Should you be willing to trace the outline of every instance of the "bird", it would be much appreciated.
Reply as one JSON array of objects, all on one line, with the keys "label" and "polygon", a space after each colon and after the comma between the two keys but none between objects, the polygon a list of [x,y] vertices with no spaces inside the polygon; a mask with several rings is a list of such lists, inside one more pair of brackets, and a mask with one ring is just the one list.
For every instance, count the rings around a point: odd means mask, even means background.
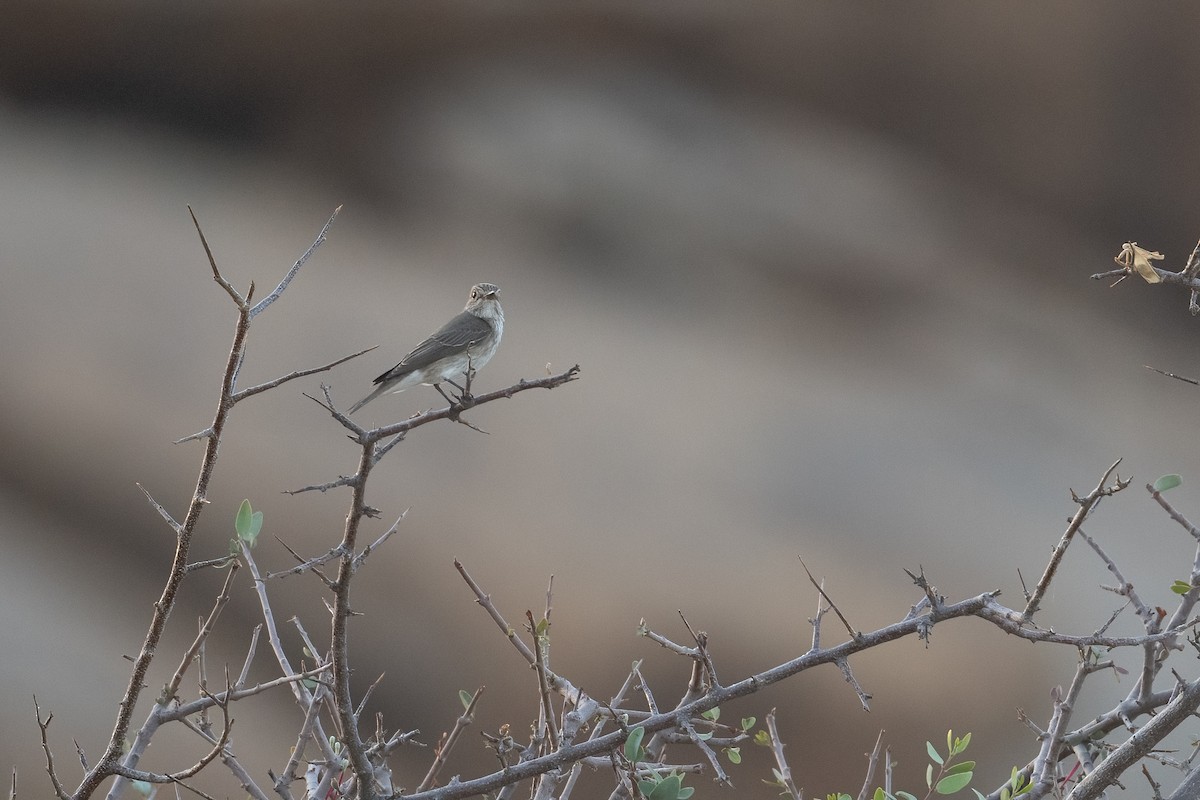
[{"label": "bird", "polygon": [[479,283],[472,287],[465,309],[419,344],[395,366],[373,380],[377,388],[350,408],[348,413],[352,414],[384,393],[399,392],[416,385],[433,385],[450,403],[455,402],[441,390],[440,383],[448,382],[465,395],[465,390],[454,381],[454,377],[465,377],[468,369],[478,369],[486,365],[494,355],[503,333],[504,315],[499,300],[499,287],[490,283]]}]

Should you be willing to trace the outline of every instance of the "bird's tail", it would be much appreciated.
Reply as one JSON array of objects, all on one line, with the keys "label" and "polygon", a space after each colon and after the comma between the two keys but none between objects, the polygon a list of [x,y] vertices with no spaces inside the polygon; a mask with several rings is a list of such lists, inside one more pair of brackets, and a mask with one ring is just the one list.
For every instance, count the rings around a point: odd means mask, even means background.
[{"label": "bird's tail", "polygon": [[371,393],[356,403],[349,409],[348,414],[353,414],[365,405],[391,389],[391,384],[383,383]]}]

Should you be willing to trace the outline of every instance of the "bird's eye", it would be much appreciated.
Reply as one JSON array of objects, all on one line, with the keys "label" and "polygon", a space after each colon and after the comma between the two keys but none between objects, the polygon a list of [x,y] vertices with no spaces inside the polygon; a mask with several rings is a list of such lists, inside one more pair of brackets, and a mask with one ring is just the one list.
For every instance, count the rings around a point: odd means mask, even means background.
[{"label": "bird's eye", "polygon": [[478,295],[478,292],[474,291],[472,291],[471,296],[472,299],[477,299]]}]

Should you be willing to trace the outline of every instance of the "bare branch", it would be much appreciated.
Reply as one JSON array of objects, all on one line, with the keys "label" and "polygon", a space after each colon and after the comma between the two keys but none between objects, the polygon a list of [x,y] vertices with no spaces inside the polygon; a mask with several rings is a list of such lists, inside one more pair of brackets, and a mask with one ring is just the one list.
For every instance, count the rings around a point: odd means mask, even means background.
[{"label": "bare branch", "polygon": [[318,367],[294,371],[270,381],[237,391],[233,396],[233,402],[239,402],[249,397],[277,387],[292,380],[330,370],[335,367],[352,359],[356,358],[377,348],[376,345]]},{"label": "bare branch", "polygon": [[274,290],[249,310],[249,318],[253,319],[275,301],[282,294],[303,265],[308,259],[326,240],[327,232],[342,209],[342,205],[339,205],[317,235],[316,239],[292,266]]},{"label": "bare branch", "polygon": [[188,210],[201,241],[211,267],[215,281],[227,292],[241,311],[248,310],[247,300],[243,298],[240,294],[221,274],[209,245],[192,208],[188,205]]},{"label": "bare branch", "polygon": [[536,662],[536,658],[533,653],[517,634],[515,630],[503,617],[492,602],[490,596],[484,592],[469,574],[461,563],[455,558],[454,565],[464,580],[476,595],[477,603],[482,606],[513,645],[532,667]]},{"label": "bare branch", "polygon": [[53,754],[48,742],[48,729],[53,717],[53,713],[49,714],[43,722],[39,705],[35,694],[34,699],[36,720],[41,732],[42,747],[46,760],[46,768],[57,796],[61,800],[69,800],[69,796],[60,782],[55,771]]},{"label": "bare branch", "polygon": [[476,705],[485,688],[481,686],[473,694],[462,715],[457,718],[454,726],[450,733],[435,751],[435,758],[424,778],[418,786],[417,791],[424,791],[432,786],[438,774],[444,765],[448,755],[459,739],[463,730],[473,722],[473,716]]},{"label": "bare branch", "polygon": [[845,626],[851,638],[858,636],[858,632],[851,626],[845,617],[836,606],[824,589],[822,583],[817,582],[802,558],[798,558],[812,584],[829,605]]},{"label": "bare branch", "polygon": [[539,690],[544,718],[549,729],[551,747],[556,748],[561,744],[559,733],[551,704],[549,687],[547,675],[546,652],[548,648],[548,623],[546,630],[541,631],[533,616],[532,611],[527,610],[526,614],[530,627],[530,631],[533,638],[535,658],[535,666],[538,678]]},{"label": "bare branch", "polygon": [[1071,794],[1072,800],[1094,800],[1116,781],[1125,770],[1151,751],[1153,747],[1195,711],[1200,704],[1200,679],[1187,684],[1164,709],[1114,751],[1079,783]]},{"label": "bare branch", "polygon": [[160,515],[178,536],[182,532],[182,527],[161,504],[158,503],[141,483],[135,482],[135,484],[143,493],[150,504]]},{"label": "bare branch", "polygon": [[[882,738],[885,732],[881,729],[872,751],[868,757],[868,765],[863,786],[858,796],[858,800],[867,800],[870,793],[870,787],[874,779],[874,774],[877,766],[882,745]],[[769,718],[769,724],[773,724],[773,720],[774,708],[772,714]]]},{"label": "bare branch", "polygon": [[1037,610],[1075,532],[1102,498],[1120,491],[1128,486],[1130,481],[1121,481],[1118,475],[1113,486],[1107,486],[1108,480],[1122,461],[1118,458],[1105,472],[1094,490],[1083,498],[1074,497],[1079,507],[1055,548],[1042,576],[1028,602],[1022,615],[1025,621],[1029,621]]},{"label": "bare branch", "polygon": [[364,561],[377,549],[385,543],[398,529],[400,522],[404,520],[407,514],[410,509],[405,509],[391,526],[375,541],[370,544],[354,558],[352,568],[355,570],[359,569]]},{"label": "bare branch", "polygon": [[209,616],[205,621],[195,640],[185,653],[175,673],[164,689],[163,694],[160,698],[160,703],[166,704],[176,695],[185,673],[202,645],[211,633],[218,617],[230,599],[229,588],[240,565],[235,561],[231,566]]}]

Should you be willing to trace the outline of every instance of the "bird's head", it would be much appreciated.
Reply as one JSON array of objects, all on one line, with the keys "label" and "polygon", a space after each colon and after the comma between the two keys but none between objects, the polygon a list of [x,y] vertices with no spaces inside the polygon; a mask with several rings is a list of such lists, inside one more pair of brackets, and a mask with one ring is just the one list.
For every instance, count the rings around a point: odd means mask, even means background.
[{"label": "bird's head", "polygon": [[499,287],[490,283],[480,283],[472,287],[465,310],[485,319],[503,318],[503,313],[499,301]]}]

